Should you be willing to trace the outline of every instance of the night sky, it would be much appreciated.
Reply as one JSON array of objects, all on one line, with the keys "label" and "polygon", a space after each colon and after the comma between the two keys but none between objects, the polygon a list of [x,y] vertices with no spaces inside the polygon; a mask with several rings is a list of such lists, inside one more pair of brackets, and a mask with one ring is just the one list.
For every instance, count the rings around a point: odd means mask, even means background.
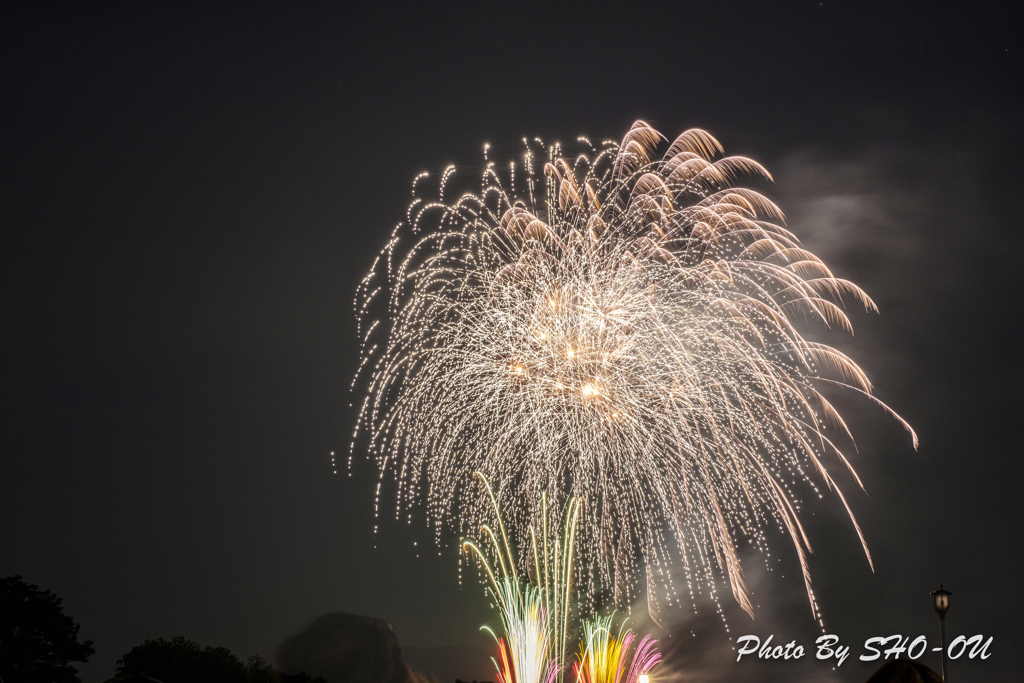
[{"label": "night sky", "polygon": [[693,638],[692,671],[705,680],[863,680],[879,665],[856,662],[864,637],[939,633],[929,594],[942,581],[953,593],[948,632],[995,636],[991,660],[950,665],[955,682],[1017,680],[1024,664],[1021,449],[1024,186],[1024,9],[1020,3],[812,3],[584,3],[562,10],[554,3],[299,4],[177,8],[152,4],[5,3],[0,15],[0,281],[2,285],[0,384],[0,576],[17,574],[60,595],[98,652],[82,670],[85,683],[109,679],[117,658],[147,638],[180,636],[270,658],[278,644],[321,613],[344,611],[388,618],[404,645],[489,644],[477,626],[494,618],[475,579],[460,584],[455,547],[436,548],[424,525],[394,522],[390,498],[374,537],[375,466],[357,450],[350,475],[345,464],[355,417],[349,386],[359,358],[352,303],[357,284],[406,208],[413,176],[454,163],[479,168],[483,142],[511,159],[521,137],[619,139],[639,117],[671,137],[692,126],[708,129],[731,153],[754,157],[774,173],[776,184],[758,186],[787,213],[789,227],[840,276],[858,282],[879,305],[880,315],[851,310],[856,335],[827,338],[864,367],[879,396],[913,424],[922,442],[916,453],[896,422],[864,400],[839,403],[858,439],[857,467],[868,493],[845,487],[874,556],[873,575],[839,503],[830,497],[808,508],[813,575],[828,629],[855,649],[843,668],[734,660],[727,637],[748,633],[807,643],[817,635],[797,575],[762,577],[750,564],[759,620],[732,613],[727,634],[712,607],[677,619],[672,638]]}]

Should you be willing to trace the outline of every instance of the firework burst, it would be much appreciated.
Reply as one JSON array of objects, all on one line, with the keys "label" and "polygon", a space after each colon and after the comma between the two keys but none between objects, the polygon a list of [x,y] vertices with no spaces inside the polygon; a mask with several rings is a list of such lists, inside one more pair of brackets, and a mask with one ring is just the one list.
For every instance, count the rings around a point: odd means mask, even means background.
[{"label": "firework burst", "polygon": [[[461,530],[479,526],[489,513],[489,504],[468,475],[477,469],[499,484],[511,531],[520,545],[544,513],[545,500],[560,506],[573,497],[586,502],[579,529],[580,587],[587,596],[607,587],[618,604],[627,604],[646,591],[650,613],[657,620],[664,602],[715,590],[721,577],[744,610],[752,613],[738,554],[744,546],[766,551],[766,530],[780,529],[792,539],[815,614],[806,557],[811,547],[798,519],[799,487],[826,485],[849,508],[827,469],[830,462],[853,471],[835,439],[850,432],[822,390],[837,387],[863,395],[909,426],[871,395],[871,385],[862,370],[840,350],[806,339],[794,325],[801,320],[852,332],[842,306],[851,301],[873,311],[873,301],[853,283],[836,277],[784,227],[782,212],[760,193],[731,186],[740,174],[770,175],[752,159],[724,156],[717,140],[700,129],[684,132],[656,159],[662,135],[640,120],[620,144],[580,142],[581,154],[566,154],[560,146],[525,141],[525,156],[504,167],[487,160],[479,188],[451,200],[454,167],[438,177],[436,200],[415,199],[358,292],[357,307],[365,348],[360,372],[367,380],[356,433],[364,432],[382,473],[395,474],[399,512],[422,502],[439,535],[448,521]],[[685,567],[685,587],[671,568]]]}]

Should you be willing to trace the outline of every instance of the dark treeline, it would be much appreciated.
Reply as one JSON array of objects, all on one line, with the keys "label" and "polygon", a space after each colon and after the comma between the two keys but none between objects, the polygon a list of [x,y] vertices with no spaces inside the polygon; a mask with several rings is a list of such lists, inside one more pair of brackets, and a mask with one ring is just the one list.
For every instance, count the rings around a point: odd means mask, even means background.
[{"label": "dark treeline", "polygon": [[[19,575],[0,579],[0,683],[82,683],[73,662],[85,663],[96,652],[91,641],[79,642],[78,635],[80,626],[63,611],[62,600],[53,593],[26,582]],[[328,683],[324,678],[301,673],[290,675],[277,670],[263,657],[254,654],[244,662],[227,648],[206,646],[179,636],[169,639],[147,640],[133,648],[118,661],[113,682],[124,683],[281,683]]]},{"label": "dark treeline", "polygon": [[[95,652],[91,642],[78,640],[79,625],[63,612],[62,599],[51,592],[27,583],[19,575],[0,579],[0,683],[82,683],[73,662],[86,662]],[[161,638],[147,640],[132,649],[118,660],[114,677],[105,683],[329,683],[323,676],[313,677],[303,672],[288,674],[276,669],[263,657],[254,654],[244,662],[227,648],[206,646],[180,636],[169,639]],[[905,660],[896,660],[885,664],[869,678],[868,683],[941,683],[941,678],[925,665]],[[436,683],[435,679],[405,667],[403,676],[388,676],[357,658],[349,661],[344,681],[367,683],[401,680],[407,683]],[[334,622],[364,621],[372,625],[379,620],[341,615],[328,615],[310,625],[314,630]]]}]

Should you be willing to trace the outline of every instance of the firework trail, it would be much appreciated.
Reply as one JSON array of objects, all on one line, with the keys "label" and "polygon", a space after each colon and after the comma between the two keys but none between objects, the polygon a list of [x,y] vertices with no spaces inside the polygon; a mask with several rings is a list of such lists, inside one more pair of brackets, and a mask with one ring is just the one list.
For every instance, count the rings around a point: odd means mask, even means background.
[{"label": "firework trail", "polygon": [[[656,622],[665,604],[706,592],[717,601],[717,581],[724,580],[743,609],[752,612],[737,551],[750,547],[767,554],[767,532],[788,533],[799,559],[812,609],[818,617],[805,558],[811,547],[798,519],[799,489],[831,488],[850,511],[826,466],[838,464],[854,474],[836,438],[853,438],[824,390],[842,388],[867,397],[909,426],[874,397],[864,372],[839,350],[804,338],[794,324],[804,321],[852,332],[841,306],[852,301],[874,311],[871,299],[853,283],[837,278],[784,227],[782,211],[760,194],[731,185],[740,174],[770,175],[757,162],[741,157],[721,157],[720,143],[703,130],[688,130],[670,143],[661,159],[654,156],[664,137],[639,120],[619,144],[581,142],[578,156],[537,141],[526,143],[524,157],[503,167],[487,159],[479,185],[449,201],[455,184],[452,166],[437,179],[435,200],[415,197],[357,294],[365,394],[357,425],[384,475],[395,475],[399,514],[421,502],[438,535],[449,521],[459,530],[481,526],[490,506],[468,474],[479,469],[498,485],[518,545],[542,516],[545,500],[560,507],[572,496],[585,502],[579,533],[580,587],[587,596],[607,589],[621,606],[645,593]],[[686,586],[669,570],[682,563]]]},{"label": "firework trail", "polygon": [[618,636],[613,636],[611,632],[612,615],[583,623],[583,638],[573,667],[578,683],[638,683],[640,676],[646,674],[654,668],[662,658],[656,649],[656,640],[647,635],[632,649],[636,637],[632,630],[620,627]]},{"label": "firework trail", "polygon": [[502,663],[495,662],[499,683],[554,683],[558,679],[559,667],[550,650],[552,624],[543,602],[542,590],[530,585],[525,586],[519,585],[518,578],[502,577],[494,587],[494,595],[501,605],[500,610],[505,637],[496,638]]},{"label": "firework trail", "polygon": [[500,683],[561,683],[568,651],[570,614],[573,610],[573,581],[575,535],[580,511],[579,500],[570,500],[564,514],[564,528],[561,537],[553,539],[549,533],[548,511],[545,503],[540,529],[530,529],[529,557],[532,561],[532,582],[520,578],[517,563],[498,504],[489,481],[481,472],[473,474],[483,484],[497,524],[496,530],[485,523],[480,530],[488,542],[481,544],[468,540],[463,542],[463,550],[475,555],[490,581],[491,591],[501,615],[505,638],[500,638],[487,628],[498,643],[501,664],[496,663]]}]

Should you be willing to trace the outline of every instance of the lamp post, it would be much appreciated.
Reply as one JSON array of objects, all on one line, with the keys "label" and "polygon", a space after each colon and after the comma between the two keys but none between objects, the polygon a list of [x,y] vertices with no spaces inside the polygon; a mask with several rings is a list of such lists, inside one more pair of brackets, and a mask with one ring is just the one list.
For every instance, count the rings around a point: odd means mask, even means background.
[{"label": "lamp post", "polygon": [[941,583],[937,590],[932,592],[934,608],[938,614],[940,619],[940,637],[942,649],[942,679],[944,683],[948,683],[947,666],[945,629],[944,620],[949,607],[949,597],[952,593],[944,589]]}]

